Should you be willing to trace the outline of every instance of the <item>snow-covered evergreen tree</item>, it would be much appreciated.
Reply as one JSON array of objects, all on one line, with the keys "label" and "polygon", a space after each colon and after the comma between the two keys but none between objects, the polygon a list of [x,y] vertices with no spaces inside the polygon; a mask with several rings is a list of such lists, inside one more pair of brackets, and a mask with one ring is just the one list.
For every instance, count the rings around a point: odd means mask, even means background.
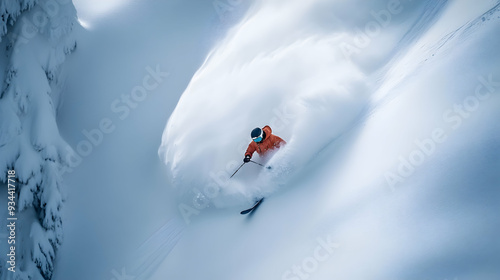
[{"label": "snow-covered evergreen tree", "polygon": [[[76,48],[76,42],[72,34],[73,27],[76,23],[76,10],[70,0],[0,0],[0,49],[0,78],[2,82],[0,98],[0,178],[5,184],[8,170],[15,169],[17,182],[16,196],[18,197],[16,211],[17,218],[16,237],[16,272],[12,275],[4,268],[0,279],[51,279],[54,269],[55,256],[63,238],[61,212],[63,202],[61,168],[67,165],[68,154],[73,152],[60,135],[56,121],[57,109],[63,81],[62,65],[66,56]],[[2,252],[0,259],[4,267],[6,254]],[[3,208],[0,213],[6,212]]]}]

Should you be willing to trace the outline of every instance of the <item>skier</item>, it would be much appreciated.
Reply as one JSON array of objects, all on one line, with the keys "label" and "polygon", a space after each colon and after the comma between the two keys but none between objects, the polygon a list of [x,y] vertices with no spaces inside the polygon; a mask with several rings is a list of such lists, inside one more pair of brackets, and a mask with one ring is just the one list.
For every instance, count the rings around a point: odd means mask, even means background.
[{"label": "skier", "polygon": [[242,160],[246,163],[250,161],[254,152],[256,152],[262,157],[266,156],[271,150],[278,149],[287,143],[281,138],[277,136],[272,134],[272,129],[267,125],[261,129],[262,128],[257,128],[253,129],[251,133],[251,137],[253,141],[249,144],[245,154],[245,158]]},{"label": "skier", "polygon": [[[244,164],[250,162],[252,157],[253,153],[256,152],[262,157],[268,156],[270,151],[278,149],[287,143],[281,138],[277,136],[272,134],[272,129],[267,125],[261,129],[262,128],[257,128],[253,129],[251,133],[251,137],[253,141],[249,144],[244,157],[242,165],[232,174],[230,178],[232,178]],[[244,215],[250,213],[256,209],[260,205],[264,199],[264,197],[260,197],[262,198],[257,198],[253,206],[247,209],[240,212],[240,214]],[[261,163],[253,162],[260,165],[264,167]],[[269,166],[265,168],[272,168]]]}]

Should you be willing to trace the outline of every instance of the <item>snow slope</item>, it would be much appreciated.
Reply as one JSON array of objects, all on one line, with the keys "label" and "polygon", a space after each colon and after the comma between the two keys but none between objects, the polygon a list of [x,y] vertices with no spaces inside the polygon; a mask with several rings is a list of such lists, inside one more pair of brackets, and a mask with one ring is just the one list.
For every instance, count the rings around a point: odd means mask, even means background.
[{"label": "snow slope", "polygon": [[[499,10],[498,1],[453,1],[436,3],[432,1],[349,1],[276,1],[256,1],[243,20],[220,41],[193,77],[166,125],[159,153],[179,194],[178,202],[179,214],[188,225],[179,242],[151,279],[494,279],[499,277],[498,207],[500,177],[499,118],[500,96]],[[271,173],[248,164],[234,181],[227,179],[239,164],[251,129],[270,123],[289,144],[269,161],[275,168]],[[253,215],[245,217],[237,213],[262,193],[269,196]]]},{"label": "snow slope", "polygon": [[[215,32],[222,32],[224,27],[211,3],[204,1],[127,1],[113,8],[97,7],[95,2],[75,1],[80,20],[88,29],[77,29],[78,49],[67,63],[66,95],[62,101],[58,122],[64,137],[77,153],[77,157],[71,158],[72,166],[64,175],[67,197],[64,214],[65,238],[57,263],[54,279],[66,280],[113,279],[125,269],[126,273],[138,269],[144,272],[145,267],[155,267],[150,258],[160,259],[175,243],[173,239],[181,228],[173,219],[177,214],[177,208],[166,177],[162,162],[158,159],[157,152],[162,130],[168,117],[193,74],[202,63]],[[159,74],[146,82],[157,86],[148,87],[146,98],[138,95],[132,100],[132,89],[143,85],[143,79],[152,76],[158,70]],[[91,143],[90,153],[84,147]],[[108,6],[118,1],[106,1]],[[191,18],[196,18],[197,23],[193,24]],[[124,97],[129,97],[130,106]]]}]

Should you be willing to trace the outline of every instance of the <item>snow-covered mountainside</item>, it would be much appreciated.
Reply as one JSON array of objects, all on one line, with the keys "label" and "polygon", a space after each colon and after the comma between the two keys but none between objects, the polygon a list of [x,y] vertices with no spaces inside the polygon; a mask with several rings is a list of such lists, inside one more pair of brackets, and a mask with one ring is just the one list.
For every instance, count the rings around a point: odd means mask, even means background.
[{"label": "snow-covered mountainside", "polygon": [[[499,119],[500,115],[500,7],[497,1],[348,1],[256,1],[247,14],[213,49],[184,92],[166,126],[159,154],[167,165],[172,183],[179,193],[179,214],[187,225],[183,236],[152,279],[496,279],[500,276],[498,232],[500,228],[497,217],[500,179]],[[252,128],[268,125],[289,143],[269,161],[272,171],[248,163],[234,178],[228,179],[241,162]],[[268,197],[252,216],[247,217],[237,214],[261,194]]]},{"label": "snow-covered mountainside", "polygon": [[175,236],[185,223],[177,224],[172,219],[178,215],[177,205],[166,175],[166,170],[157,153],[165,123],[190,79],[202,63],[213,42],[238,14],[237,10],[245,7],[244,3],[233,7],[232,11],[219,14],[210,1],[161,1],[153,0],[127,1],[113,0],[105,1],[74,0],[80,22],[84,28],[75,29],[79,47],[67,60],[66,91],[58,117],[62,135],[77,153],[71,160],[71,167],[64,175],[64,182],[67,187],[67,199],[64,205],[64,242],[59,253],[53,280],[123,279],[132,272],[136,280],[152,271],[175,244]]},{"label": "snow-covered mountainside", "polygon": [[[52,279],[59,280],[270,279],[427,280],[460,279],[496,280],[500,278],[499,208],[500,130],[500,20],[499,1],[365,0],[212,0],[73,0],[9,0],[0,0],[0,46],[6,53],[0,57],[0,164],[2,191],[8,169],[15,169],[19,181],[17,223],[16,275],[7,270],[7,231],[0,232],[0,279]],[[273,167],[269,170],[248,162],[233,178],[229,178],[240,165],[253,128],[268,125],[288,143],[267,160],[254,156],[254,160]],[[257,210],[246,216],[238,214],[260,196],[267,197]],[[0,204],[1,227],[5,227],[9,209]],[[0,200],[7,201],[8,191],[0,192]]]}]

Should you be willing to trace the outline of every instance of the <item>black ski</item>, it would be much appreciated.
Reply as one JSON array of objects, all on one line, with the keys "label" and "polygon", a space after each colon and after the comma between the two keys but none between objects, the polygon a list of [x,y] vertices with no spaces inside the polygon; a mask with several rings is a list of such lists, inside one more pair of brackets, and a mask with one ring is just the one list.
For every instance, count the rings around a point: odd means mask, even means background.
[{"label": "black ski", "polygon": [[261,203],[264,199],[265,198],[262,198],[256,202],[251,208],[241,211],[240,214],[244,215],[249,213],[256,209]]}]

